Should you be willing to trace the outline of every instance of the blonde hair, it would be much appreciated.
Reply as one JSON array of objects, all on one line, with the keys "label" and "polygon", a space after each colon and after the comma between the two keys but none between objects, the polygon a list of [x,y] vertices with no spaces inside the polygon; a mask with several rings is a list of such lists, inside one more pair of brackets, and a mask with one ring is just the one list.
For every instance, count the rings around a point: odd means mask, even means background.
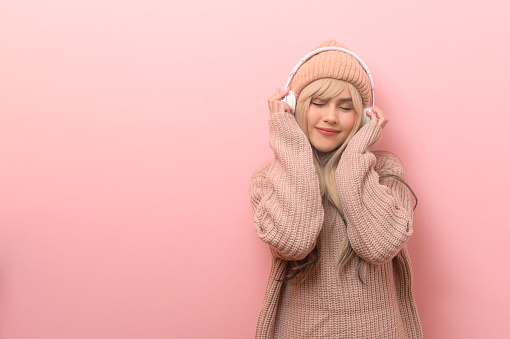
[{"label": "blonde hair", "polygon": [[[323,202],[328,201],[334,205],[338,211],[340,216],[346,224],[342,207],[337,189],[335,177],[335,171],[337,167],[342,153],[350,140],[361,127],[363,108],[362,98],[359,92],[355,86],[348,82],[331,78],[323,78],[314,81],[306,86],[301,92],[297,100],[295,116],[298,124],[309,139],[309,134],[307,120],[307,113],[312,100],[316,98],[322,100],[326,101],[338,95],[343,91],[348,90],[351,96],[356,114],[355,123],[351,131],[344,142],[335,150],[330,151],[320,160],[314,147],[312,147],[315,154],[314,159],[314,163],[319,181],[321,195]],[[290,262],[291,270],[296,273],[285,280],[289,280],[295,277],[298,283],[304,281],[310,274],[315,267],[318,260],[318,252],[316,246],[313,251],[305,258],[302,260]],[[355,254],[347,236],[345,236],[340,245],[338,250],[336,270],[339,275],[341,269]],[[361,279],[362,272],[366,270],[367,263],[361,258],[359,258],[358,265],[358,276]]]}]

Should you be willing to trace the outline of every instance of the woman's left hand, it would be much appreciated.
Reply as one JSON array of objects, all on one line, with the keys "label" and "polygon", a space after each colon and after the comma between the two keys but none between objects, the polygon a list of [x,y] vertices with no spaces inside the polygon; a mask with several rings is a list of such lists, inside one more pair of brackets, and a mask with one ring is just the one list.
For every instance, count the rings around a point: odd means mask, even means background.
[{"label": "woman's left hand", "polygon": [[371,120],[375,120],[380,127],[383,128],[389,121],[389,119],[388,119],[380,108],[374,105],[373,109],[372,107],[372,112],[368,111],[367,114],[371,119]]}]

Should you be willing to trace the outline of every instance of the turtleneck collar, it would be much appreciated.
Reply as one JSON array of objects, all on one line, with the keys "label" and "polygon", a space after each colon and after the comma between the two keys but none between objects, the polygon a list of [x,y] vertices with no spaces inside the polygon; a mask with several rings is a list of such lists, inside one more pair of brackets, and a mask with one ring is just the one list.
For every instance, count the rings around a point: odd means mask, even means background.
[{"label": "turtleneck collar", "polygon": [[314,151],[318,158],[319,162],[320,163],[324,165],[327,160],[330,159],[337,150],[337,149],[327,152],[322,152],[318,150],[314,147],[312,146],[313,151]]}]

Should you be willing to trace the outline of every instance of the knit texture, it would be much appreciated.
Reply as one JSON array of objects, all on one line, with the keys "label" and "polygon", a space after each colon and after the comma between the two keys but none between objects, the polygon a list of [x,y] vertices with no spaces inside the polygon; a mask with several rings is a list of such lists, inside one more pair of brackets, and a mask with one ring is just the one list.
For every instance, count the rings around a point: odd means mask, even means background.
[{"label": "knit texture", "polygon": [[[319,184],[313,162],[311,145],[292,115],[280,111],[269,118],[270,146],[276,156],[273,160],[259,167],[253,174],[249,187],[256,235],[268,244],[272,255],[272,265],[264,299],[257,323],[256,338],[308,338],[341,338],[368,339],[423,338],[422,330],[412,291],[412,271],[406,243],[412,232],[412,208],[407,188],[395,179],[387,178],[379,182],[379,177],[386,174],[395,174],[405,179],[401,163],[395,155],[389,152],[369,150],[381,139],[381,128],[374,120],[361,128],[350,141],[345,149],[335,173],[337,185],[347,224],[346,226],[332,204],[321,202]],[[277,282],[287,275],[288,260],[303,259],[317,244],[319,260],[313,273],[300,286],[292,282]],[[337,276],[335,269],[340,242],[347,235],[356,254]],[[358,278],[356,268],[360,256],[368,262],[364,285]]]},{"label": "knit texture", "polygon": [[[357,88],[361,95],[364,107],[368,106],[372,99],[371,84],[368,76],[359,62],[356,58],[342,51],[324,51],[313,56],[300,66],[293,78],[290,84],[290,88],[298,99],[300,93],[307,85],[316,80],[323,78],[331,78],[346,81],[353,84]],[[313,49],[314,50],[324,47],[338,47],[350,50],[346,46],[331,39],[322,43]]]}]

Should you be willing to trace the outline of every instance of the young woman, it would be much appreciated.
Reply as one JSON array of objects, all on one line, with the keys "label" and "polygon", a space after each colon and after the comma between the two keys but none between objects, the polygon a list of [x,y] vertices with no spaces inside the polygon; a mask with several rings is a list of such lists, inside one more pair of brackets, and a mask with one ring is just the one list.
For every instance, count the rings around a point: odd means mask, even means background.
[{"label": "young woman", "polygon": [[[270,146],[275,156],[273,160],[259,167],[251,178],[250,191],[256,235],[268,244],[272,255],[272,265],[262,308],[258,319],[256,338],[368,338],[373,339],[422,338],[422,331],[412,291],[412,271],[406,243],[412,232],[412,205],[402,166],[398,157],[389,152],[372,150],[381,138],[382,130],[389,120],[376,105],[366,113],[368,122],[364,123],[364,108],[369,107],[373,99],[371,80],[362,63],[353,54],[337,50],[326,50],[312,56],[298,68],[286,90],[278,89],[268,101],[269,111]],[[293,92],[298,101],[294,109],[281,99]],[[335,46],[348,49],[332,39],[315,48]]]}]

